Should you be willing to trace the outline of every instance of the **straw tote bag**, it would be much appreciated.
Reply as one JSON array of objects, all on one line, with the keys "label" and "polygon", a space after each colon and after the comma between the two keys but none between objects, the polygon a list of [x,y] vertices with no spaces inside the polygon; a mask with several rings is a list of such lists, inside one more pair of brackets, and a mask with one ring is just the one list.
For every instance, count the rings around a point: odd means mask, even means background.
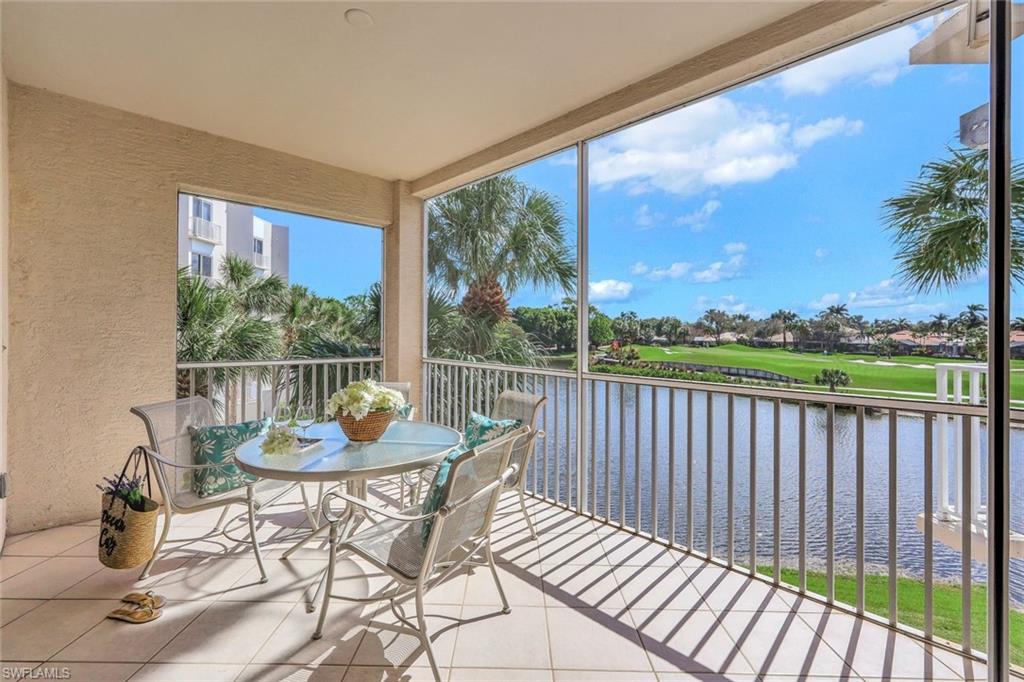
[{"label": "straw tote bag", "polygon": [[127,459],[114,489],[118,489],[124,483],[129,465],[133,465],[132,481],[138,476],[140,465],[144,465],[147,495],[142,496],[141,510],[134,509],[122,498],[109,493],[102,494],[101,530],[98,545],[98,556],[101,563],[109,568],[124,569],[136,567],[151,559],[155,545],[155,534],[159,505],[152,497],[152,493],[148,460],[142,447],[136,447]]}]

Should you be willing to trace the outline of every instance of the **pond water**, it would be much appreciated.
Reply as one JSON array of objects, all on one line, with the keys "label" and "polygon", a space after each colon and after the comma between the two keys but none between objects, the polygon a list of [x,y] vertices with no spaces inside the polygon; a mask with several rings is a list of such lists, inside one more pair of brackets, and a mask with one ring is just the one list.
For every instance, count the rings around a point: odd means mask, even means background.
[{"label": "pond water", "polygon": [[[596,382],[592,448],[593,480],[588,471],[587,488],[595,491],[586,507],[617,522],[622,503],[625,525],[639,527],[650,532],[652,473],[656,479],[658,534],[667,538],[670,514],[675,516],[675,541],[687,544],[687,391],[676,390],[674,409],[674,479],[669,478],[669,388],[657,389],[657,433],[652,433],[652,388],[625,385],[621,397],[625,429],[620,428],[620,385],[611,383],[605,415],[606,382]],[[900,413],[897,422],[896,518],[898,570],[908,576],[923,577],[924,538],[915,525],[924,501],[924,418]],[[561,381],[556,397],[553,381],[548,387],[549,400],[540,426],[547,432],[528,480],[540,492],[575,505],[578,497],[568,484],[575,481],[575,382]],[[886,572],[888,560],[889,415],[869,412],[865,419],[865,561],[869,572]],[[834,507],[836,571],[853,574],[856,554],[856,416],[853,410],[839,409],[835,417]],[[808,569],[824,569],[826,553],[826,412],[823,407],[807,406],[806,552]],[[799,406],[784,403],[781,408],[780,506],[781,554],[784,565],[795,566],[798,558],[799,490],[798,462]],[[757,404],[756,500],[758,564],[771,564],[774,549],[773,442],[773,402],[762,400]],[[733,547],[737,561],[746,563],[749,553],[750,399],[735,397],[733,426],[734,458],[733,502],[735,511]],[[727,551],[727,396],[716,395],[713,399],[711,504],[714,554],[725,558]],[[692,409],[693,497],[693,548],[708,551],[707,514],[707,394],[694,392]],[[1015,429],[1011,436],[1011,525],[1016,530],[1024,530],[1024,434]],[[961,553],[935,541],[933,562],[935,579],[960,583]],[[1024,605],[1024,560],[1011,561],[1011,599]],[[983,583],[986,569],[984,562],[972,562],[972,580]],[[669,485],[675,486],[674,509],[669,508]],[[641,480],[639,500],[633,487],[637,475]],[[641,418],[637,440],[635,415],[639,406]],[[986,476],[982,457],[983,504]],[[981,445],[983,453],[987,439],[982,426]],[[936,460],[940,448],[935,428]],[[937,487],[937,463],[932,466]],[[588,420],[591,414],[589,402],[585,407]],[[618,485],[621,467],[624,485]],[[611,484],[605,485],[606,470]]]}]

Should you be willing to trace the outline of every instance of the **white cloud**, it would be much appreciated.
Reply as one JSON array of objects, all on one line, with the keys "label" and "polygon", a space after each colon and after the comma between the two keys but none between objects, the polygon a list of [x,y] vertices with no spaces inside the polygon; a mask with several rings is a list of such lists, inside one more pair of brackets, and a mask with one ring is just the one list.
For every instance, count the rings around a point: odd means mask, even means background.
[{"label": "white cloud", "polygon": [[810,302],[807,307],[813,311],[820,311],[830,306],[838,304],[840,301],[840,295],[834,292],[825,294],[821,297]]},{"label": "white cloud", "polygon": [[647,279],[654,281],[662,281],[668,279],[678,279],[689,276],[688,281],[696,283],[712,283],[734,278],[739,275],[746,262],[745,253],[748,247],[745,242],[730,242],[723,245],[723,250],[729,258],[713,262],[694,272],[694,264],[687,262],[674,262],[667,266],[652,267],[642,262],[634,264],[630,269],[633,274],[646,274]]},{"label": "white cloud", "polygon": [[621,301],[628,300],[633,293],[634,287],[632,283],[624,281],[612,279],[607,279],[589,283],[589,298],[590,302]]},{"label": "white cloud", "polygon": [[905,291],[892,279],[886,279],[876,284],[865,287],[858,291],[849,292],[847,296],[847,303],[850,308],[870,308],[891,307],[908,305],[915,302],[915,295]]},{"label": "white cloud", "polygon": [[674,225],[679,226],[688,226],[695,232],[703,230],[706,226],[711,217],[721,206],[721,202],[714,199],[707,201],[700,207],[694,211],[677,217],[674,221]]},{"label": "white cloud", "polygon": [[714,298],[703,296],[698,297],[694,306],[695,310],[702,312],[712,309],[722,310],[731,314],[747,314],[753,317],[761,317],[766,313],[762,309],[755,307],[741,300],[733,294],[729,294],[718,298]]},{"label": "white cloud", "polygon": [[692,280],[699,283],[712,283],[734,278],[739,275],[742,268],[745,264],[745,256],[741,253],[729,257],[727,260],[713,262],[704,269],[694,273]]},{"label": "white cloud", "polygon": [[649,267],[645,262],[640,261],[633,264],[630,268],[630,273],[634,275],[641,275],[645,274],[649,271]]},{"label": "white cloud", "polygon": [[889,84],[909,69],[908,60],[909,49],[925,34],[930,20],[910,26],[904,26],[784,71],[768,81],[778,87],[787,95],[811,94],[820,95],[843,83],[879,85]]},{"label": "white cloud", "polygon": [[897,313],[912,315],[921,315],[939,311],[946,307],[945,302],[931,303],[919,301],[914,293],[903,289],[895,279],[886,279],[855,291],[849,291],[844,297],[837,293],[829,293],[807,304],[810,310],[819,311],[836,304],[845,303],[851,311],[885,308]]},{"label": "white cloud", "polygon": [[817,248],[814,252],[814,258],[819,261],[824,259],[831,253],[827,249],[823,248]]},{"label": "white cloud", "polygon": [[[816,129],[821,122],[812,122],[800,128],[803,147],[797,145],[792,125],[786,115],[759,107],[740,104],[725,96],[719,96],[681,109],[632,127],[594,143],[591,148],[590,178],[602,190],[622,185],[631,194],[640,194],[656,190],[689,197],[710,187],[722,187],[767,180],[781,172],[797,165],[800,152],[824,137],[830,123]],[[722,205],[716,200],[711,200],[692,214],[679,217],[675,223],[683,225],[701,225]],[[855,125],[843,118],[847,129]]]},{"label": "white cloud", "polygon": [[648,229],[655,226],[663,220],[665,216],[661,213],[652,211],[647,204],[642,204],[635,212],[633,218],[634,225],[641,229]]},{"label": "white cloud", "polygon": [[666,267],[657,267],[652,269],[647,276],[649,280],[658,281],[666,279],[678,279],[686,275],[692,268],[692,264],[687,262],[676,262]]},{"label": "white cloud", "polygon": [[852,136],[860,134],[863,129],[863,120],[849,120],[845,117],[840,116],[825,119],[813,124],[802,126],[795,129],[793,135],[793,141],[796,147],[803,149],[810,147],[820,141],[839,135]]}]

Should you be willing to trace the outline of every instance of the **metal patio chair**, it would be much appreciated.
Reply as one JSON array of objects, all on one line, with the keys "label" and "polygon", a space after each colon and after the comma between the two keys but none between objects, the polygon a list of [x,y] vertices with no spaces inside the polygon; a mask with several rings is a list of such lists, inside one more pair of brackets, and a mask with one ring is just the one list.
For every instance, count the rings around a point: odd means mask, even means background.
[{"label": "metal patio chair", "polygon": [[537,438],[545,434],[538,430],[537,420],[547,399],[542,395],[510,390],[505,390],[497,397],[491,416],[495,420],[517,419],[525,426],[531,427],[530,438],[524,438],[513,450],[511,463],[517,465],[516,475],[506,483],[506,490],[514,489],[517,493],[521,510],[529,528],[531,538],[536,539],[537,535],[534,525],[525,503],[526,472],[534,456]]},{"label": "metal patio chair", "polygon": [[[368,507],[364,500],[338,492],[329,492],[325,497],[325,512],[330,522],[330,552],[320,613],[313,639],[321,638],[331,598],[360,603],[370,603],[387,600],[402,625],[395,628],[416,635],[421,641],[436,679],[441,680],[426,625],[423,605],[425,593],[467,565],[489,567],[503,606],[501,613],[508,613],[510,608],[496,570],[489,539],[491,523],[502,491],[517,472],[517,466],[509,463],[517,441],[529,437],[530,427],[522,427],[516,431],[460,454],[451,464],[437,511],[423,514],[421,504],[397,512],[372,506],[372,511],[383,518],[377,523],[344,539],[340,528],[347,515],[337,516],[329,507],[334,498],[347,504]],[[348,551],[362,558],[391,578],[391,582],[379,593],[363,599],[332,594],[336,559],[340,551]],[[415,598],[416,624],[410,620],[398,602],[410,596]]]},{"label": "metal patio chair", "polygon": [[[241,505],[247,509],[251,540],[263,583],[267,580],[255,531],[255,511],[271,504],[298,484],[269,481],[259,481],[246,485],[244,490],[238,489],[208,497],[199,497],[192,489],[192,477],[200,471],[220,472],[231,463],[200,465],[193,464],[190,429],[219,424],[213,405],[203,396],[192,397],[132,407],[130,411],[144,421],[150,443],[147,449],[147,456],[163,501],[164,525],[152,556],[143,569],[139,579],[147,577],[167,539],[174,514],[190,514],[219,508],[223,510],[213,530],[202,538],[208,538],[225,532],[224,526],[232,505]],[[257,500],[257,492],[268,492],[266,499]],[[310,506],[306,503],[307,520],[311,520]],[[304,489],[302,501],[306,502]]]}]

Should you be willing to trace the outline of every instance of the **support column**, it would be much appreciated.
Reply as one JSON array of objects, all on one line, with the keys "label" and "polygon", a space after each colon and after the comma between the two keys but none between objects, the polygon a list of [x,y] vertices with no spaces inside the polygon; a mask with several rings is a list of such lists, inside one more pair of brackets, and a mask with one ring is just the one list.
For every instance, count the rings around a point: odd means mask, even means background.
[{"label": "support column", "polygon": [[409,381],[412,385],[411,395],[419,416],[423,415],[425,407],[421,403],[422,358],[424,353],[424,315],[425,308],[424,255],[424,201],[410,194],[409,182],[397,180],[394,184],[393,221],[385,230],[383,335],[384,377],[386,381]]},{"label": "support column", "polygon": [[987,669],[989,682],[1004,682],[1009,676],[1009,482],[1010,476],[1009,437],[1010,362],[1009,351],[1011,275],[1011,166],[1010,141],[1011,3],[1007,0],[992,0],[990,7],[990,27],[989,226],[988,415],[988,665]]}]

